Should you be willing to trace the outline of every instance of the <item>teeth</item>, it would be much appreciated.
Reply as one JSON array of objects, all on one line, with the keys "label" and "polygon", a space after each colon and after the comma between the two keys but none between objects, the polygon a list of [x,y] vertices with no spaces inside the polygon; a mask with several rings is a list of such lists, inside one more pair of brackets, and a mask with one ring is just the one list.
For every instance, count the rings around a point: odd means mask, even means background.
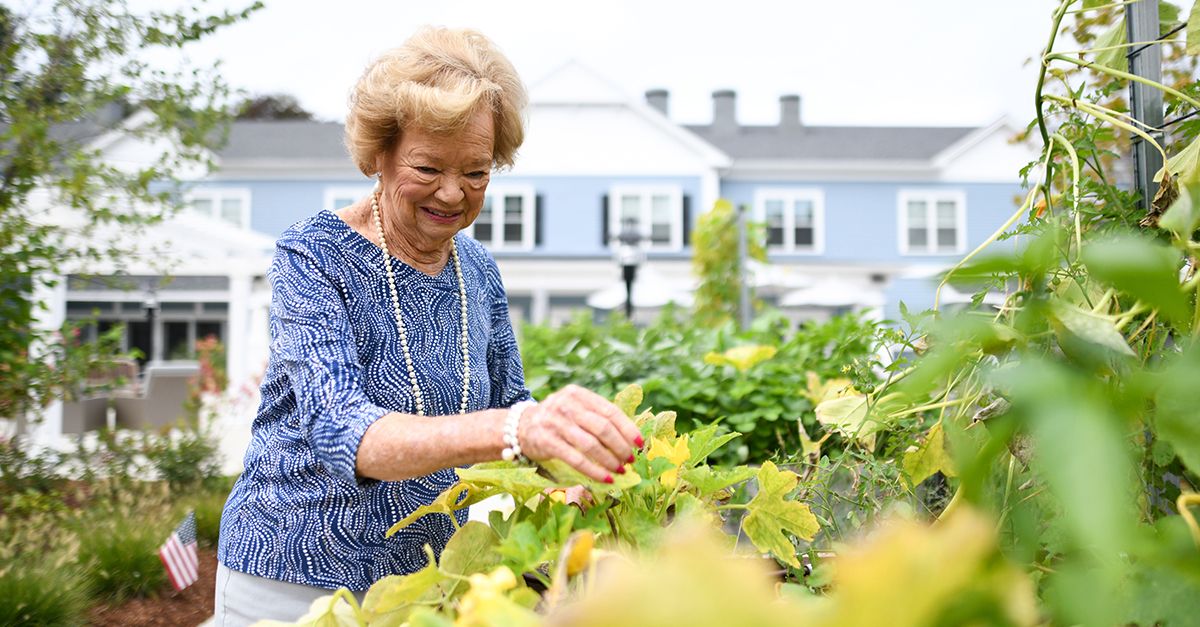
[{"label": "teeth", "polygon": [[453,214],[447,214],[438,212],[430,209],[425,209],[430,213],[436,216],[441,217],[447,218],[455,216]]}]

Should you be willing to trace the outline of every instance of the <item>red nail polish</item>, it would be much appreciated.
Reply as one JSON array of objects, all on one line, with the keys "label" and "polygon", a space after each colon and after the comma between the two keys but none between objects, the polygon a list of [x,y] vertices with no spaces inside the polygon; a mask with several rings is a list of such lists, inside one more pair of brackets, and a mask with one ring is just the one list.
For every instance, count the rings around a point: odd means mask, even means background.
[{"label": "red nail polish", "polygon": [[636,446],[641,447],[644,445],[644,440],[642,436],[638,435],[635,440],[634,442]]},{"label": "red nail polish", "polygon": [[630,464],[634,463],[635,459],[635,457],[632,453],[627,460],[626,464],[627,463],[631,463]]},{"label": "red nail polish", "polygon": [[615,471],[618,474],[623,474],[626,472],[624,467],[623,465],[618,467]]},{"label": "red nail polish", "polygon": [[614,483],[613,477],[611,475],[607,475],[604,480],[605,483],[610,484]]}]

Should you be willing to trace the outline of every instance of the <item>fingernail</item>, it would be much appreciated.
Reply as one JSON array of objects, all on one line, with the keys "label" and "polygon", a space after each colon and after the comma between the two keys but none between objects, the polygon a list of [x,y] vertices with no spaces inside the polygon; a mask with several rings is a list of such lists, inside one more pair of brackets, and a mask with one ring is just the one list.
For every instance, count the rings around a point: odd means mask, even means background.
[{"label": "fingernail", "polygon": [[638,435],[635,440],[634,442],[637,447],[642,447],[644,444],[644,440],[642,436]]},{"label": "fingernail", "polygon": [[605,483],[610,484],[614,483],[613,477],[611,475],[607,475],[604,480]]},{"label": "fingernail", "polygon": [[620,466],[614,471],[618,474],[623,474],[626,472],[624,466]]},{"label": "fingernail", "polygon": [[635,457],[632,453],[628,458],[626,463],[630,463],[631,464],[635,462]]}]

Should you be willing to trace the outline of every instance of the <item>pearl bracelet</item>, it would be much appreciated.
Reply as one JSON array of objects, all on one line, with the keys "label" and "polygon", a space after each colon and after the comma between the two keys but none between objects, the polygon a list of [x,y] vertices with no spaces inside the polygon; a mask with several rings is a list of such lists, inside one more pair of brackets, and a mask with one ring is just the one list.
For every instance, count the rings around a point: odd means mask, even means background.
[{"label": "pearl bracelet", "polygon": [[529,461],[522,453],[518,433],[520,421],[525,410],[537,402],[530,400],[525,400],[514,404],[509,408],[503,429],[503,440],[505,447],[500,454],[505,461],[518,461],[523,463]]}]

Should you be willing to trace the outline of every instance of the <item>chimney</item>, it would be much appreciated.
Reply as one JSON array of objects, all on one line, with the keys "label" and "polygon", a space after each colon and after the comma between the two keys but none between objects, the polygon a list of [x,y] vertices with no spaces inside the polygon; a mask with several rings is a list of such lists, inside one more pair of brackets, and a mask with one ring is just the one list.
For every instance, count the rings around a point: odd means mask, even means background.
[{"label": "chimney", "polygon": [[780,128],[791,129],[796,129],[802,127],[800,105],[801,107],[801,99],[799,95],[793,94],[780,96],[780,120],[779,124]]},{"label": "chimney", "polygon": [[665,116],[669,116],[668,110],[669,94],[668,90],[664,89],[650,89],[645,92],[645,98],[648,105],[661,113]]},{"label": "chimney", "polygon": [[712,127],[713,131],[726,132],[733,132],[737,130],[738,126],[736,115],[736,92],[732,90],[720,90],[712,92],[713,106],[713,116]]}]

